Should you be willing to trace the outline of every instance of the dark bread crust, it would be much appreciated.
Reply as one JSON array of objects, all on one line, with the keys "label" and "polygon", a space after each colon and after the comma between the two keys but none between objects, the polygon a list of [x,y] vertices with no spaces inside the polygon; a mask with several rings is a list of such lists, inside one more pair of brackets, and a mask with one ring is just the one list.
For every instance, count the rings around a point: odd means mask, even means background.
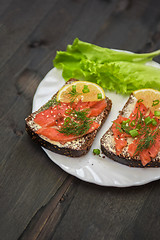
[{"label": "dark bread crust", "polygon": [[34,142],[39,144],[47,149],[48,149],[54,152],[59,154],[64,155],[71,157],[79,157],[86,154],[89,150],[92,144],[92,139],[96,137],[94,136],[97,134],[88,134],[86,137],[87,144],[80,150],[73,149],[65,147],[60,147],[47,141],[43,139],[37,134],[33,131],[32,130],[27,124],[26,126],[26,130],[31,137]]},{"label": "dark bread crust", "polygon": [[[29,123],[34,120],[34,116],[38,113],[42,111],[43,107],[43,106],[37,111],[33,113],[26,118],[26,130],[34,142],[39,144],[44,147],[54,152],[59,154],[64,155],[71,157],[79,157],[84,155],[88,152],[91,147],[94,140],[97,134],[97,133],[105,121],[111,109],[112,103],[110,99],[106,97],[107,106],[101,114],[100,121],[100,127],[92,132],[78,139],[78,146],[77,148],[73,147],[73,144],[76,143],[77,140],[73,140],[72,143],[71,141],[68,147],[66,146],[60,145],[59,147],[59,144],[54,144],[46,140],[36,133],[33,127]],[[78,81],[75,79],[70,79],[66,84],[70,83],[74,81]],[[52,98],[55,97],[56,93]]]},{"label": "dark bread crust", "polygon": [[[140,158],[136,156],[131,158],[128,153],[124,151],[119,155],[116,154],[114,139],[112,128],[110,127],[107,132],[103,135],[100,141],[101,141],[101,149],[104,154],[111,159],[112,159],[117,162],[128,166],[131,167],[149,168],[150,167],[160,167],[160,158],[158,157],[157,157],[153,159],[145,166],[142,165]],[[134,98],[133,94],[131,94],[128,100],[121,111],[120,110],[120,115],[121,115],[126,117],[126,111],[129,105],[133,103],[133,98]]]},{"label": "dark bread crust", "polygon": [[[142,165],[140,160],[136,160],[128,157],[124,157],[123,155],[119,155],[119,156],[110,151],[109,151],[102,145],[101,144],[101,149],[104,154],[111,159],[112,159],[117,162],[128,166],[131,167],[137,167],[144,168],[144,166]],[[148,167],[160,167],[160,163],[159,161],[155,161],[155,162],[152,161],[146,165],[145,168]]]}]

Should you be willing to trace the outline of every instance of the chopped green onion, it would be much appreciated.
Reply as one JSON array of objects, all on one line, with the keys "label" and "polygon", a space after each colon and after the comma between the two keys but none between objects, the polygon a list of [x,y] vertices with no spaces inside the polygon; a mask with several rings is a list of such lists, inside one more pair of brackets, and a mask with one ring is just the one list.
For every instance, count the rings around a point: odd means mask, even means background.
[{"label": "chopped green onion", "polygon": [[155,111],[154,114],[156,116],[160,116],[160,111]]},{"label": "chopped green onion", "polygon": [[137,130],[135,129],[131,130],[129,132],[132,137],[135,137],[139,134]]},{"label": "chopped green onion", "polygon": [[83,93],[87,93],[91,91],[88,89],[83,89],[83,91],[82,89]]},{"label": "chopped green onion", "polygon": [[91,92],[90,91],[88,87],[88,85],[84,85],[82,92],[85,93]]},{"label": "chopped green onion", "polygon": [[102,99],[102,94],[100,93],[97,94],[97,99]]},{"label": "chopped green onion", "polygon": [[122,124],[125,124],[130,122],[130,119],[125,120],[127,121],[122,121]]},{"label": "chopped green onion", "polygon": [[127,133],[129,133],[130,128],[128,122],[129,124],[130,119],[125,120],[127,121],[122,121],[121,128]]},{"label": "chopped green onion", "polygon": [[157,126],[157,122],[153,117],[152,119],[152,124],[153,126]]},{"label": "chopped green onion", "polygon": [[152,106],[155,106],[159,104],[159,100],[157,99],[158,100],[154,100]]},{"label": "chopped green onion", "polygon": [[146,120],[144,120],[146,125],[150,125],[148,124],[152,123],[152,118],[151,120],[150,116],[149,116],[144,119]]},{"label": "chopped green onion", "polygon": [[99,155],[100,154],[100,150],[98,149],[93,149],[93,154],[95,155]]},{"label": "chopped green onion", "polygon": [[143,99],[140,99],[136,102],[140,103],[138,102],[143,102]]}]

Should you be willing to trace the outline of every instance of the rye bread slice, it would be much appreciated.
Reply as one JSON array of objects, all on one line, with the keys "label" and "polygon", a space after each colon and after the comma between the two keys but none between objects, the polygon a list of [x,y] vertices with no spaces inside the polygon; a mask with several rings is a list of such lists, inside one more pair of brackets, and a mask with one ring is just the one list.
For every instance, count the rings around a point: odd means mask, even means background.
[{"label": "rye bread slice", "polygon": [[[142,164],[139,156],[135,156],[131,158],[127,150],[128,148],[129,142],[130,144],[129,139],[126,147],[125,147],[120,155],[117,155],[116,152],[115,143],[112,128],[110,127],[107,132],[103,135],[100,141],[101,141],[101,149],[104,154],[111,159],[122,164],[132,167],[138,167],[142,168],[144,167]],[[121,116],[125,117],[129,117],[134,108],[137,101],[133,94],[131,94],[128,100],[120,113]],[[150,161],[145,167],[160,167],[160,151],[157,156]]]},{"label": "rye bread slice", "polygon": [[[100,129],[107,117],[111,109],[112,104],[111,100],[107,97],[106,96],[107,107],[102,111],[100,115],[93,119],[100,124],[100,127],[92,132],[67,143],[63,144],[59,143],[60,142],[53,141],[44,136],[40,135],[37,134],[36,131],[39,127],[34,121],[36,114],[44,110],[46,104],[41,107],[40,109],[35,112],[31,114],[25,119],[26,123],[26,130],[31,137],[33,141],[50,150],[54,152],[59,154],[64,155],[71,157],[79,157],[86,154],[89,150],[90,149],[99,129]],[[79,81],[75,79],[71,79],[65,84],[69,84],[75,81]],[[53,100],[57,94],[57,93],[52,97]]]}]

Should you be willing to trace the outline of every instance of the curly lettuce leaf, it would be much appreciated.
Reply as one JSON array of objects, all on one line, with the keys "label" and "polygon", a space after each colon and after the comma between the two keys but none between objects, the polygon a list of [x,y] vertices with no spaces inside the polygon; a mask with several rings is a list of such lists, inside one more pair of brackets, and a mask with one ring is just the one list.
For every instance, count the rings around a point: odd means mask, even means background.
[{"label": "curly lettuce leaf", "polygon": [[[104,65],[100,67],[99,72],[100,77],[98,82],[102,87],[107,88],[110,90],[115,91],[118,93],[127,94],[139,89],[144,88],[154,88],[160,90],[160,69],[150,66],[148,66],[144,64],[139,64],[131,62],[124,62],[121,61],[117,62],[112,62]],[[110,76],[110,80],[106,78]],[[106,70],[107,68],[107,74],[105,74]]]},{"label": "curly lettuce leaf", "polygon": [[141,63],[147,62],[153,59],[153,57],[160,55],[160,50],[158,50],[154,52],[142,54],[135,54],[125,51],[116,51],[108,48],[104,48],[96,45],[81,41],[77,38],[76,38],[73,43],[72,45],[68,45],[67,50],[67,52],[74,53],[80,53],[88,59],[96,62],[101,63],[116,61],[120,61],[139,62],[143,62]]},{"label": "curly lettuce leaf", "polygon": [[53,62],[55,67],[63,70],[62,75],[66,81],[72,78],[94,82],[99,84],[105,89],[118,92],[116,93],[127,94],[137,89],[144,88],[155,88],[160,90],[160,69],[156,68],[152,66],[147,66],[146,63],[154,58],[155,56],[160,55],[160,50],[151,53],[139,54],[135,54],[127,52],[117,51],[106,48],[103,48],[89,43],[83,42],[76,38],[72,45],[68,45],[66,51],[58,51],[56,56]]}]

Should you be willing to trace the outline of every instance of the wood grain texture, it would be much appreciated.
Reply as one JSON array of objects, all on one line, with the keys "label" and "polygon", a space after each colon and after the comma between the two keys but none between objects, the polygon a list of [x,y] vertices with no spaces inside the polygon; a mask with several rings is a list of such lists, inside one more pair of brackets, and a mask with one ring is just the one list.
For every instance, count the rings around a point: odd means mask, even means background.
[{"label": "wood grain texture", "polygon": [[[96,239],[101,240],[133,240],[146,239],[158,240],[160,235],[160,195],[159,180],[139,187],[123,188],[102,187],[83,182],[69,175],[56,166],[37,145],[32,142],[25,132],[25,125],[24,120],[31,112],[33,96],[38,85],[45,75],[53,66],[52,62],[57,50],[64,50],[67,44],[71,44],[75,37],[106,47],[128,50],[138,52],[148,52],[160,48],[160,0],[120,0],[95,0],[91,1],[83,0],[27,0],[2,0],[0,11],[0,87],[1,91],[0,100],[0,122],[1,126],[0,139],[0,239],[7,240],[33,240],[52,240],[63,240],[67,239],[86,240]],[[160,58],[156,58],[159,63]]]},{"label": "wood grain texture", "polygon": [[54,233],[56,227],[63,217],[67,211],[74,197],[76,190],[78,182],[78,180],[74,180],[73,176],[69,176],[64,183],[62,187],[58,189],[57,193],[54,196],[47,204],[46,206],[39,210],[37,214],[34,217],[25,231],[23,235],[23,232],[19,239],[23,240],[28,239],[50,239],[51,237]]},{"label": "wood grain texture", "polygon": [[[56,230],[54,234],[51,239],[65,239],[65,235],[69,239],[139,239],[147,239],[147,235],[154,236],[156,240],[156,234],[159,233],[158,224],[159,226],[158,214],[152,214],[152,222],[156,221],[157,230],[153,229],[149,223],[151,220],[149,216],[154,211],[147,207],[151,204],[154,209],[158,203],[152,203],[151,197],[153,193],[153,188],[152,184],[147,185],[149,186],[126,188],[128,189],[107,188],[99,187],[93,185],[87,184],[82,183],[79,187],[70,208],[64,217],[60,225]],[[157,182],[154,188],[154,190],[157,196],[159,193],[159,187]],[[145,203],[148,202],[148,203],[145,207]],[[148,227],[146,229],[146,223]]]}]

